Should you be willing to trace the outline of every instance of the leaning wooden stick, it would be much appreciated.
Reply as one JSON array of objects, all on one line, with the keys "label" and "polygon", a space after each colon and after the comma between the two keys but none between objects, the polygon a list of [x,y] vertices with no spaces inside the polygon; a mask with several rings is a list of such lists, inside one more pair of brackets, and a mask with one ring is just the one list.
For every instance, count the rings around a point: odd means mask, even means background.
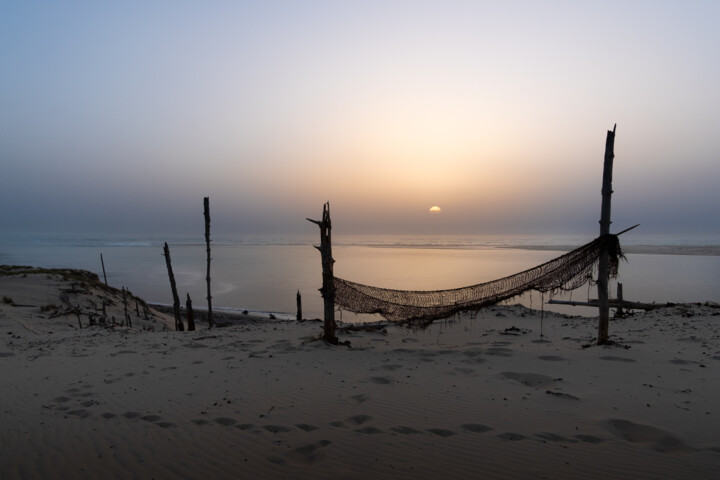
[{"label": "leaning wooden stick", "polygon": [[173,305],[177,331],[183,331],[184,327],[180,313],[180,303],[177,291],[176,284],[171,264],[171,260],[169,247],[166,241],[164,247],[164,255],[166,259],[166,263],[168,271],[171,287],[173,298]]},{"label": "leaning wooden stick", "polygon": [[104,279],[105,285],[108,286],[105,267],[104,263],[103,254],[101,253],[100,255]]}]

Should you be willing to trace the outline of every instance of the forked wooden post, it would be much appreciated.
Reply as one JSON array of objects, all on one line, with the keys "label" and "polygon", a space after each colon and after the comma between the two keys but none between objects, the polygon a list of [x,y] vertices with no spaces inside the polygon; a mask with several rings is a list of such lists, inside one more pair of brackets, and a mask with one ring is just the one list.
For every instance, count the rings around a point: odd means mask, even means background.
[{"label": "forked wooden post", "polygon": [[[598,268],[598,296],[599,318],[597,345],[608,344],[609,306],[609,296],[608,292],[609,276],[609,254],[607,242],[602,242],[601,247]],[[610,234],[611,214],[612,176],[614,153],[615,125],[612,131],[607,132],[603,172],[601,217],[600,222],[600,236],[602,237]]]},{"label": "forked wooden post", "polygon": [[338,344],[338,339],[336,336],[335,307],[334,309],[335,297],[335,290],[333,268],[334,260],[332,256],[331,233],[331,224],[329,206],[329,201],[323,207],[322,221],[318,221],[307,218],[307,220],[318,225],[320,229],[321,239],[321,246],[314,246],[321,252],[323,285],[320,291],[324,300],[324,330],[323,339],[332,344]]}]

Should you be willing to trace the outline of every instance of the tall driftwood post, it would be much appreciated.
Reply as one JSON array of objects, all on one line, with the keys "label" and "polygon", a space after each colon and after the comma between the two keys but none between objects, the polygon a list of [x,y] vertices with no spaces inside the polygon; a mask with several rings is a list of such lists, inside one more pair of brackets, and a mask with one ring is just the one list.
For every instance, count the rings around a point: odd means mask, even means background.
[{"label": "tall driftwood post", "polygon": [[194,313],[193,310],[191,298],[188,292],[187,294],[186,305],[186,311],[188,327],[187,330],[190,331],[195,331]]},{"label": "tall driftwood post", "polygon": [[105,285],[108,286],[108,285],[105,268],[104,263],[103,254],[101,253],[100,255],[104,279]]},{"label": "tall driftwood post", "polygon": [[335,304],[335,291],[333,267],[335,261],[332,257],[331,230],[331,222],[330,218],[329,201],[323,207],[323,213],[321,221],[312,220],[308,218],[307,220],[318,225],[320,229],[321,241],[321,246],[314,246],[321,252],[322,266],[322,273],[323,283],[320,291],[324,300],[324,330],[323,339],[332,344],[338,344],[338,339],[335,334],[336,328],[334,302]]},{"label": "tall driftwood post", "polygon": [[206,243],[207,261],[206,277],[207,287],[208,317],[209,329],[213,328],[214,323],[212,307],[211,284],[210,270],[211,264],[210,230],[210,220],[209,201],[209,197],[204,197],[204,202],[205,234]]},{"label": "tall driftwood post", "polygon": [[296,297],[297,311],[297,322],[302,322],[302,300],[300,291],[298,289]]},{"label": "tall driftwood post", "polygon": [[[607,243],[603,242],[601,246],[598,269],[598,296],[599,318],[597,345],[608,344],[609,307],[609,255]],[[611,214],[612,174],[614,155],[615,124],[613,131],[607,132],[603,172],[601,216],[600,223],[600,236],[602,237],[610,234]]]},{"label": "tall driftwood post", "polygon": [[173,299],[174,317],[175,315],[176,329],[178,331],[183,331],[184,327],[181,316],[180,311],[180,302],[179,297],[177,291],[176,284],[171,264],[171,260],[169,247],[166,241],[164,247],[164,255],[166,259],[166,263],[172,291]]}]

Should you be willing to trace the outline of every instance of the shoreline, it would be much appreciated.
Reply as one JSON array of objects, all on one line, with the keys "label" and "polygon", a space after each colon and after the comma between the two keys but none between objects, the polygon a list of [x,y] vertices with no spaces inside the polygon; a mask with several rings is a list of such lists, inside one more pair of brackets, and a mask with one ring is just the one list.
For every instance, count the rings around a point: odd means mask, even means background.
[{"label": "shoreline", "polygon": [[[720,246],[714,245],[703,246],[699,245],[686,245],[682,246],[676,245],[623,245],[621,242],[621,247],[624,254],[653,255],[674,255],[683,256],[687,255],[696,256],[720,256]],[[567,252],[577,248],[577,246],[563,245],[530,245],[518,246],[510,245],[508,246],[498,246],[495,248],[505,249],[509,249],[539,251],[550,251]]]}]

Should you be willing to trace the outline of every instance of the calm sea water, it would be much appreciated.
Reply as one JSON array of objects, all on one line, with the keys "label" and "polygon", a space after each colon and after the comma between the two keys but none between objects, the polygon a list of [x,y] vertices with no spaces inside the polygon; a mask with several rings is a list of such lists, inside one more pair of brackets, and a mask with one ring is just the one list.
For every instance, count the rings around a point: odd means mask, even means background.
[{"label": "calm sea water", "polygon": [[[588,236],[551,235],[475,236],[355,236],[333,235],[333,250],[336,275],[354,281],[388,288],[429,290],[459,287],[496,279],[536,266],[592,239]],[[162,247],[165,240],[169,243],[178,290],[182,299],[189,293],[196,307],[205,307],[205,246],[203,237],[149,238],[68,237],[7,237],[0,240],[0,264],[7,264],[88,269],[102,276],[100,257],[103,253],[109,284],[126,288],[149,301],[170,304],[172,299]],[[320,254],[312,245],[318,241],[318,235],[268,236],[213,237],[211,266],[213,306],[253,311],[294,314],[298,289],[302,293],[304,314],[308,318],[322,316]],[[628,254],[628,262],[621,263],[620,276],[626,299],[647,302],[685,302],[720,301],[720,255]],[[720,246],[720,235],[672,236],[629,234],[621,239],[624,245],[685,246]],[[581,300],[597,297],[595,288],[584,287],[556,298]],[[545,309],[581,315],[595,315],[595,309],[546,305]],[[542,298],[537,292],[508,301],[539,308]],[[342,320],[351,321],[356,317],[345,311]],[[380,318],[365,316],[364,320]]]}]

